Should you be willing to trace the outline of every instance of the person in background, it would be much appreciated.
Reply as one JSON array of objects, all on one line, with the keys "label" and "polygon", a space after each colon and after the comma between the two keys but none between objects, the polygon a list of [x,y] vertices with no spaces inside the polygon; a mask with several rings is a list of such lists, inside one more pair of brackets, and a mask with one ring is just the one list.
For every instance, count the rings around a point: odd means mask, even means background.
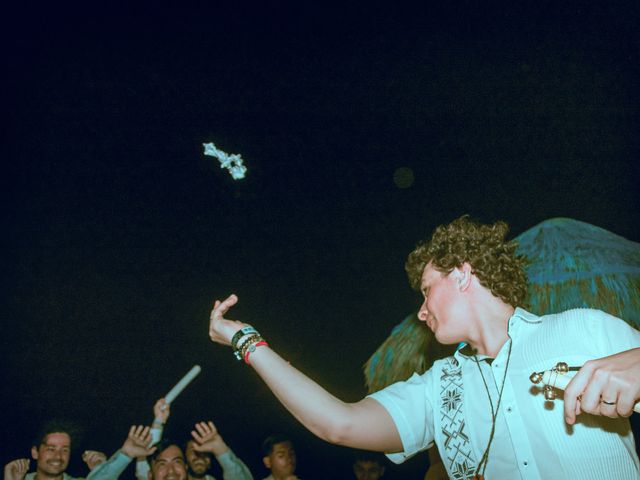
[{"label": "person in background", "polygon": [[384,457],[380,453],[361,450],[357,450],[354,455],[353,472],[356,480],[378,480],[385,474],[385,462]]},{"label": "person in background", "polygon": [[275,434],[266,438],[262,445],[263,459],[263,463],[266,468],[270,470],[271,474],[262,480],[299,480],[295,473],[297,464],[296,459],[296,454],[293,443],[289,437],[281,434]]},{"label": "person in background", "polygon": [[168,439],[162,439],[157,445],[156,451],[149,456],[150,464],[150,468],[147,474],[147,480],[187,480],[187,472],[184,454],[180,446]]},{"label": "person in background", "polygon": [[[249,468],[233,452],[228,446],[212,421],[196,423],[191,434],[193,438],[186,442],[184,452],[189,480],[217,480],[208,473],[214,456],[222,468],[224,480],[254,480]],[[165,402],[163,397],[154,403],[154,420],[152,424],[152,433],[155,442],[159,441],[162,435],[163,429],[170,415],[170,405]],[[137,458],[136,467],[136,480],[147,480],[150,467],[145,457]]]},{"label": "person in background", "polygon": [[[8,463],[4,469],[4,480],[79,480],[66,473],[72,449],[72,438],[75,430],[68,422],[53,420],[45,425],[33,443],[31,450],[31,457],[36,463],[36,472],[28,473],[30,461],[26,458],[18,459]],[[86,480],[114,480],[121,474],[134,457],[151,453],[154,449],[148,447],[151,437],[148,427],[138,426],[132,426],[126,439],[121,448],[109,459],[95,465],[88,475]]]}]

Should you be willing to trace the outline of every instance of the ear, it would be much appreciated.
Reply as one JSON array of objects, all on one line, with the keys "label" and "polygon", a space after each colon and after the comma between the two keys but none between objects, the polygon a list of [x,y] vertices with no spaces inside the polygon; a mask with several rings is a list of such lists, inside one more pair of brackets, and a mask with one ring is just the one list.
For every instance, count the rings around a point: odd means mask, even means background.
[{"label": "ear", "polygon": [[32,446],[31,451],[31,455],[34,460],[37,460],[38,458],[38,449],[34,446]]},{"label": "ear", "polygon": [[472,269],[469,263],[465,262],[459,267],[454,268],[454,275],[456,279],[460,291],[466,291],[470,286],[473,273],[472,274]]},{"label": "ear", "polygon": [[263,462],[264,466],[268,469],[271,469],[271,463],[270,458],[269,456],[265,456],[264,458],[263,456]]}]

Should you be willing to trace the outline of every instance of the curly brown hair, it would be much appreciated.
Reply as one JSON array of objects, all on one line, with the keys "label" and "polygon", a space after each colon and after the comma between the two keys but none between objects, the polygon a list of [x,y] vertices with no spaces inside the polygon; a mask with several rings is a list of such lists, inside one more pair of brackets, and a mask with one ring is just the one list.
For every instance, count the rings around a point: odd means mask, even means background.
[{"label": "curly brown hair", "polygon": [[436,228],[430,240],[419,243],[409,255],[405,264],[405,268],[412,288],[419,290],[422,276],[425,267],[430,261],[436,270],[447,273],[467,262],[471,265],[473,272],[484,287],[489,289],[494,295],[513,307],[523,305],[527,292],[527,278],[524,268],[526,261],[525,257],[516,254],[517,243],[504,241],[509,226],[501,220],[492,224],[482,224],[473,220],[466,214],[447,225],[441,225]]}]

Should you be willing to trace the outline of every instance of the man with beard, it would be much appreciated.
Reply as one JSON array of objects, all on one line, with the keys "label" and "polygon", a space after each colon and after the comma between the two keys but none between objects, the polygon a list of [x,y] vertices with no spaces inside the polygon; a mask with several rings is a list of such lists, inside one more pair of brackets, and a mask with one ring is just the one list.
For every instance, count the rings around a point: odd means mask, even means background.
[{"label": "man with beard", "polygon": [[[65,422],[55,420],[46,424],[34,442],[31,451],[31,456],[36,462],[36,471],[28,474],[29,460],[25,458],[14,460],[6,465],[4,471],[4,480],[79,480],[66,473],[70,458],[74,428]],[[151,438],[148,427],[134,426],[130,430],[126,440],[121,448],[107,461],[95,466],[87,476],[87,480],[114,480],[121,474],[134,457],[152,453],[154,449],[148,447]]]},{"label": "man with beard", "polygon": [[206,474],[211,465],[211,457],[214,456],[222,468],[224,480],[253,480],[253,476],[248,468],[231,450],[218,432],[213,422],[200,422],[195,425],[195,429],[191,432],[193,439],[188,441],[185,448],[188,470],[188,474],[189,480],[216,480],[213,476]]}]

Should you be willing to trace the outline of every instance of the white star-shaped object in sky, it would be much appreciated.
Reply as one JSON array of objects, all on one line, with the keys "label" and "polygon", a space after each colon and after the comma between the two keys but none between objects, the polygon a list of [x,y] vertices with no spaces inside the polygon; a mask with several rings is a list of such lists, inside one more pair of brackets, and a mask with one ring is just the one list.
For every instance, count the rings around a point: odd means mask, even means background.
[{"label": "white star-shaped object in sky", "polygon": [[241,155],[237,154],[232,154],[230,155],[218,149],[214,143],[204,143],[204,155],[213,156],[219,160],[221,168],[227,169],[234,180],[236,180],[244,178],[247,170],[243,163]]}]

